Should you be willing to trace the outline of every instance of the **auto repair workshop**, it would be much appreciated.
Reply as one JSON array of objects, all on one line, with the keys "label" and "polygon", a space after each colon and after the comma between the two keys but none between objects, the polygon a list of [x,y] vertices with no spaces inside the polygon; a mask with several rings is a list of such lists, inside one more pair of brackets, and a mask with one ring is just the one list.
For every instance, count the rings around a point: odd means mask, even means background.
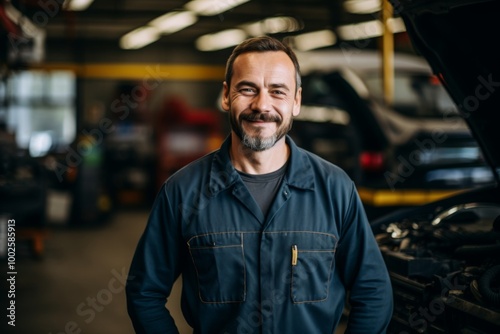
[{"label": "auto repair workshop", "polygon": [[[162,333],[409,333],[500,334],[500,49],[495,45],[499,35],[500,2],[492,0],[0,0],[0,258],[1,258],[1,333],[92,334]],[[293,51],[300,66],[300,78],[288,52],[286,63],[276,64],[280,49],[253,49],[236,56],[226,77],[226,64],[235,47],[250,38],[270,36]],[[363,287],[360,275],[375,265],[381,273],[388,269],[382,294],[393,304],[391,313],[374,306],[355,289],[371,289],[379,277],[363,277],[371,286]],[[329,167],[315,170],[326,179],[309,188],[291,177],[297,155],[305,151],[317,163]],[[363,262],[367,235],[380,262]],[[342,175],[354,189],[344,203],[337,176]],[[337,211],[357,206],[356,220],[339,221],[351,214]],[[286,212],[294,212],[291,219],[280,219],[289,228],[285,231],[275,224]],[[331,196],[346,206],[329,206],[328,195],[320,191],[336,192]],[[267,191],[283,191],[263,200],[254,194]],[[251,55],[269,55],[261,62],[250,63]],[[296,83],[295,91],[286,86],[291,72]],[[302,196],[301,209],[290,204]],[[222,179],[206,183],[210,174]],[[260,202],[269,202],[270,211],[265,211]],[[347,268],[361,263],[352,275]],[[249,225],[262,216],[261,225]],[[214,168],[228,161],[219,173]]]}]

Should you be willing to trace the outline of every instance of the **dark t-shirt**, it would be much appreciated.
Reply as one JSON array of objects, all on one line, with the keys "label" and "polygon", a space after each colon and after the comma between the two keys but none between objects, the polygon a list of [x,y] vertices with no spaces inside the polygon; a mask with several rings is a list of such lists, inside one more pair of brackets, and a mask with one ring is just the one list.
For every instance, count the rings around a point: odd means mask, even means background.
[{"label": "dark t-shirt", "polygon": [[249,191],[260,207],[265,216],[272,203],[279,188],[286,171],[288,164],[287,162],[283,167],[273,172],[265,174],[249,174],[239,171],[238,172]]}]

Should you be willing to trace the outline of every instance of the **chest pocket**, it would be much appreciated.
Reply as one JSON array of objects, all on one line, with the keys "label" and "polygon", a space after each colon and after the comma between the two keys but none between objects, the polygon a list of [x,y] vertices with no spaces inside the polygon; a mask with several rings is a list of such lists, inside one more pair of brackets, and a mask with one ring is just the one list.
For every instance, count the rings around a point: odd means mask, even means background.
[{"label": "chest pocket", "polygon": [[243,242],[243,233],[214,233],[201,235],[192,237],[188,242],[189,251],[196,270],[199,290],[199,296],[201,301],[207,303],[232,303],[245,301],[246,295],[246,275]]},{"label": "chest pocket", "polygon": [[328,297],[330,284],[334,267],[334,261],[335,249],[337,241],[336,237],[332,235],[312,232],[301,232],[300,236],[291,246],[292,259],[291,262],[291,296],[293,303],[304,303],[325,301]]}]

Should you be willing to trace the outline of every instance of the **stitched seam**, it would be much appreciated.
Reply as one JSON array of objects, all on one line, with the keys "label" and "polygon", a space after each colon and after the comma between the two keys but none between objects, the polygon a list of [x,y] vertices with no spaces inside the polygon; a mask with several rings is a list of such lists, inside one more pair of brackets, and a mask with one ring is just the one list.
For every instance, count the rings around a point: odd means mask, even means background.
[{"label": "stitched seam", "polygon": [[[326,290],[326,294],[325,298],[321,299],[306,300],[300,301],[296,301],[294,297],[293,299],[293,294],[294,280],[293,282],[294,274],[293,276],[295,266],[292,266],[292,270],[291,281],[290,290],[292,298],[292,302],[295,304],[311,303],[316,302],[320,302],[325,301],[327,298],[328,300],[330,284],[332,273],[332,267],[334,262],[334,258],[333,256],[329,266],[328,273],[328,279],[326,285],[327,289]],[[299,253],[301,252],[306,253],[304,252],[314,253],[312,252],[321,253],[335,253],[335,250],[315,251],[305,251],[307,250],[300,251],[299,249]]]},{"label": "stitched seam", "polygon": [[[243,235],[241,232],[240,239],[240,244],[238,245],[223,246],[205,247],[191,247],[188,240],[188,244],[189,251],[197,277],[198,293],[199,298],[202,303],[211,304],[216,304],[239,303],[246,301],[246,263],[244,255],[243,239]],[[243,297],[241,300],[219,301],[208,301],[204,300],[201,294],[201,290],[200,277],[197,266],[192,253],[192,250],[213,249],[217,248],[232,248],[240,247],[243,261],[243,273],[244,277],[243,288]],[[203,236],[215,234],[223,234],[221,233],[208,233],[199,236]],[[232,233],[238,233],[236,232],[229,232]],[[195,238],[195,236],[189,240]],[[222,232],[225,233],[230,233],[228,232]]]}]

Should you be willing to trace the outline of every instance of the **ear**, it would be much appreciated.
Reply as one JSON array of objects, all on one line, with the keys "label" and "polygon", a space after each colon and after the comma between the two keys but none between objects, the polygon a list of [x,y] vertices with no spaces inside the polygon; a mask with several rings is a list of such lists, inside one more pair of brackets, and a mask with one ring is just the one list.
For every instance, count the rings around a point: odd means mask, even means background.
[{"label": "ear", "polygon": [[221,106],[223,110],[228,111],[229,111],[230,107],[229,98],[229,88],[226,82],[224,80],[223,84],[223,88],[221,102]]},{"label": "ear", "polygon": [[299,87],[295,95],[293,106],[292,115],[295,117],[299,115],[301,107],[301,97],[302,87]]}]

